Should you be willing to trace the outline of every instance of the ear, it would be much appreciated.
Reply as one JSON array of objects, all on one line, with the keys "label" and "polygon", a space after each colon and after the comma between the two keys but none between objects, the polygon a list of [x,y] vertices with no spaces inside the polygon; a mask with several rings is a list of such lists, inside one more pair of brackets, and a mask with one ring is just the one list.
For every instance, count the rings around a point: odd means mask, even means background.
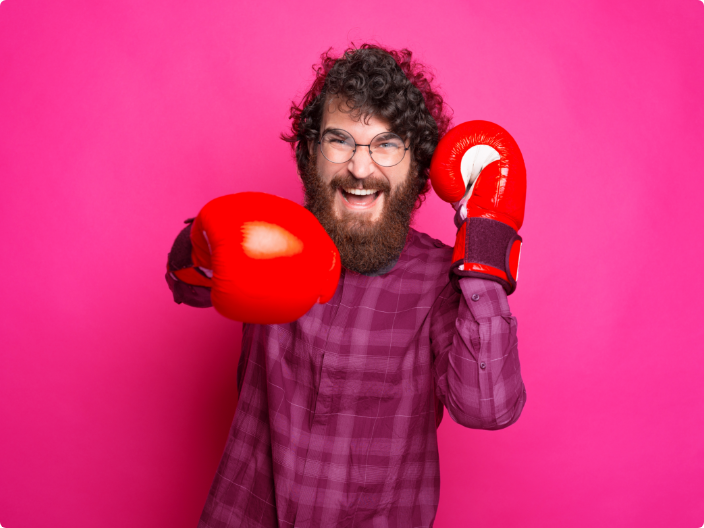
[{"label": "ear", "polygon": [[[309,160],[314,156],[315,150],[315,142],[309,139],[306,143],[308,151],[309,156]],[[301,174],[297,169],[297,173],[300,180],[303,181],[303,179]],[[306,148],[301,144],[299,144],[301,148]]]}]

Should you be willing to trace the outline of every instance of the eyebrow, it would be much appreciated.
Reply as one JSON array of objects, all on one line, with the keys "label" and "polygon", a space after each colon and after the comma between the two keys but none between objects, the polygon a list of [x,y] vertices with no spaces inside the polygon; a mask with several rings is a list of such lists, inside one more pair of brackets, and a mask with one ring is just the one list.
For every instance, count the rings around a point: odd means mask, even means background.
[{"label": "eyebrow", "polygon": [[[321,137],[329,132],[336,133],[343,132],[352,138],[352,135],[347,131],[343,129],[332,127],[326,127],[321,133]],[[392,131],[388,130],[387,131],[381,132],[374,137],[381,136],[383,140],[389,135],[400,136]]]},{"label": "eyebrow", "polygon": [[379,137],[382,139],[386,139],[390,136],[400,137],[399,135],[395,133],[390,131],[385,131],[387,132],[382,132],[376,136],[374,138]]},{"label": "eyebrow", "polygon": [[331,127],[327,127],[322,131],[321,136],[324,135],[329,132],[343,132],[350,136],[351,136],[351,134],[343,129],[335,128]]}]

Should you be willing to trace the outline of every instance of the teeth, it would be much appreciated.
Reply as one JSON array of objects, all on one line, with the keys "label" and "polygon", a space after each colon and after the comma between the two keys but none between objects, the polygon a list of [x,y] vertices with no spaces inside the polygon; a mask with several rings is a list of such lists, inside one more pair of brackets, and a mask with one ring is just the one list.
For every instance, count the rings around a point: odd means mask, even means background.
[{"label": "teeth", "polygon": [[379,191],[367,189],[344,189],[345,192],[351,194],[363,196],[366,195],[374,194]]}]

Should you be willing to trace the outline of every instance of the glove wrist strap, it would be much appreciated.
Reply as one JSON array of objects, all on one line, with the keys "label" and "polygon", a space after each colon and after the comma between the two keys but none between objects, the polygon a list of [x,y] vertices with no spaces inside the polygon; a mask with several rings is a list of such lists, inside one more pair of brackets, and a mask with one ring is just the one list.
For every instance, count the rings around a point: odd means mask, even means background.
[{"label": "glove wrist strap", "polygon": [[168,256],[166,278],[176,303],[184,303],[191,306],[200,307],[207,307],[212,306],[210,297],[212,282],[209,277],[204,274],[200,268],[194,266],[192,258],[192,245],[190,237],[193,219],[189,219],[184,222],[188,224],[178,235]]},{"label": "glove wrist strap", "polygon": [[476,277],[496,281],[503,286],[507,294],[511,294],[516,288],[516,282],[518,271],[518,264],[522,239],[513,228],[499,221],[478,217],[468,217],[458,231],[453,256],[451,275],[459,277]]}]

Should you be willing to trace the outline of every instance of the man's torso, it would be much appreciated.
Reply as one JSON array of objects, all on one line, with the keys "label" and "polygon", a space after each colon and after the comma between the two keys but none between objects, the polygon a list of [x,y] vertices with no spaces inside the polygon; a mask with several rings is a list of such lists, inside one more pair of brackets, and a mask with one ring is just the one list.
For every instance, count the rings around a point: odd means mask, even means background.
[{"label": "man's torso", "polygon": [[407,243],[395,267],[385,275],[369,277],[344,270],[334,298],[326,305],[317,305],[296,322],[283,325],[245,325],[242,352],[243,375],[240,399],[228,442],[201,519],[200,527],[229,526],[285,527],[334,526],[379,526],[428,527],[433,523],[439,496],[439,472],[436,427],[436,411],[429,317],[436,302],[459,302],[447,279],[452,249],[428,236],[411,230]]}]

